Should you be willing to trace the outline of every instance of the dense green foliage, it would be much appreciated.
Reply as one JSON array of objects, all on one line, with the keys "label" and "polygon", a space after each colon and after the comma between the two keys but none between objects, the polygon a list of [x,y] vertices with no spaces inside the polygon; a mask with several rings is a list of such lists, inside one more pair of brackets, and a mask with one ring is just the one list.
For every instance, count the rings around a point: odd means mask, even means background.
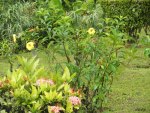
[{"label": "dense green foliage", "polygon": [[33,19],[34,11],[34,3],[27,2],[23,3],[18,2],[14,4],[8,4],[6,9],[5,7],[7,6],[3,5],[2,4],[2,9],[0,11],[1,11],[0,18],[1,18],[0,23],[0,40],[5,39],[11,39],[12,35],[12,34],[16,34],[20,33],[24,31],[28,28],[34,25],[33,23],[34,17]]},{"label": "dense green foliage", "polygon": [[102,1],[101,4],[102,7],[104,12],[104,17],[114,18],[116,16],[120,16],[118,15],[125,17],[124,22],[125,20],[125,25],[123,29],[121,30],[123,30],[129,34],[129,35],[135,39],[139,38],[139,33],[140,33],[142,28],[144,28],[147,35],[148,34],[148,30],[150,25],[150,1],[146,1],[144,0],[142,1],[106,1]]}]

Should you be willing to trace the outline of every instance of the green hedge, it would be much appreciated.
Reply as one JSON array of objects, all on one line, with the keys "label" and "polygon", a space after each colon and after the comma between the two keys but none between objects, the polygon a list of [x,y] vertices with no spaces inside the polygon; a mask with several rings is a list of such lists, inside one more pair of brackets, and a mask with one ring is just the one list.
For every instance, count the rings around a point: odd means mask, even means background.
[{"label": "green hedge", "polygon": [[104,13],[104,17],[112,18],[116,16],[121,16],[126,17],[125,22],[126,20],[126,26],[125,24],[126,33],[127,31],[129,35],[136,38],[138,37],[137,34],[142,30],[140,29],[144,28],[146,33],[147,33],[148,27],[149,25],[150,27],[150,1],[145,0],[141,1],[132,1],[134,0],[126,1],[112,1],[108,0],[106,1],[101,1],[101,5],[103,9]]}]

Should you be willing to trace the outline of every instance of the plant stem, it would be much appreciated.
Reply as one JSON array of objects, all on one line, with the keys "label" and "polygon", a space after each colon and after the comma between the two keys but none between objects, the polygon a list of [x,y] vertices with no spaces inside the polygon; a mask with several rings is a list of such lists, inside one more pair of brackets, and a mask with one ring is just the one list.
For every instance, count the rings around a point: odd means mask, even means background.
[{"label": "plant stem", "polygon": [[67,58],[67,62],[70,63],[71,61],[67,53],[67,49],[66,51],[64,40],[63,42],[63,46],[66,58]]},{"label": "plant stem", "polygon": [[10,72],[13,72],[13,64],[9,58],[8,61],[10,65]]}]

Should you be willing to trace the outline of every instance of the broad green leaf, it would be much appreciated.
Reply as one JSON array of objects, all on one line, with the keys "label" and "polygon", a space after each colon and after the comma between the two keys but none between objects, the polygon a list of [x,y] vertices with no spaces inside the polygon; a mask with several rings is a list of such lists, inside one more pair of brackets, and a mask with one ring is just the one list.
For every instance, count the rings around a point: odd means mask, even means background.
[{"label": "broad green leaf", "polygon": [[70,89],[70,86],[67,82],[64,86],[64,92],[67,93],[68,93]]},{"label": "broad green leaf", "polygon": [[73,111],[73,107],[71,102],[67,101],[66,110],[66,112],[64,113],[72,113]]},{"label": "broad green leaf", "polygon": [[63,99],[62,92],[60,92],[56,97],[57,100],[60,101]]},{"label": "broad green leaf", "polygon": [[38,98],[39,94],[38,96],[38,91],[35,86],[32,86],[32,89],[31,98],[34,99]]},{"label": "broad green leaf", "polygon": [[62,80],[65,81],[70,81],[71,77],[70,76],[70,72],[68,68],[66,67],[64,71],[64,73],[62,77]]}]

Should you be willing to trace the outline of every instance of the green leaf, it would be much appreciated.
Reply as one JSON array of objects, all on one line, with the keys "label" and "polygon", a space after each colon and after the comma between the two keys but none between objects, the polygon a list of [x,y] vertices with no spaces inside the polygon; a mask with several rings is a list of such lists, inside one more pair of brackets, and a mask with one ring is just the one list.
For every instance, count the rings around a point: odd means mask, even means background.
[{"label": "green leaf", "polygon": [[57,90],[58,91],[59,91],[64,88],[65,84],[63,84],[59,86]]},{"label": "green leaf", "polygon": [[32,90],[31,97],[33,99],[37,99],[39,95],[38,96],[38,91],[35,86],[32,86]]},{"label": "green leaf", "polygon": [[52,100],[56,99],[57,95],[58,95],[55,89],[54,91],[50,90],[50,92],[45,92],[47,91],[44,92],[45,96],[45,99],[49,102],[54,101]]},{"label": "green leaf", "polygon": [[66,113],[72,113],[73,111],[73,107],[71,102],[67,101],[66,109]]},{"label": "green leaf", "polygon": [[85,11],[87,10],[85,9],[78,9],[74,12],[77,14],[81,14]]},{"label": "green leaf", "polygon": [[150,57],[150,48],[146,48],[144,52],[144,55],[148,57]]},{"label": "green leaf", "polygon": [[68,68],[66,67],[64,71],[64,73],[62,77],[62,80],[65,81],[70,81],[71,77],[70,76],[70,72]]},{"label": "green leaf", "polygon": [[34,62],[33,61],[30,63],[33,63],[32,68],[33,71],[35,71],[39,63],[39,59]]},{"label": "green leaf", "polygon": [[70,3],[69,0],[64,0],[64,1],[67,5],[68,6],[70,7]]},{"label": "green leaf", "polygon": [[43,66],[42,68],[36,69],[36,71],[34,73],[31,77],[32,81],[33,80],[37,77],[42,76],[40,75],[44,76],[46,74]]},{"label": "green leaf", "polygon": [[65,93],[69,92],[70,88],[70,85],[66,83],[64,86],[64,91]]},{"label": "green leaf", "polygon": [[56,97],[57,100],[60,101],[63,99],[62,92],[60,92]]},{"label": "green leaf", "polygon": [[49,7],[54,8],[58,8],[62,9],[63,8],[62,5],[62,1],[60,0],[51,0],[49,3]]},{"label": "green leaf", "polygon": [[109,67],[111,71],[116,72],[117,69],[116,69],[115,65],[111,64],[110,63]]},{"label": "green leaf", "polygon": [[0,110],[0,113],[8,113],[4,110]]},{"label": "green leaf", "polygon": [[36,113],[40,112],[40,107],[41,109],[42,105],[39,101],[34,101],[33,105],[30,109],[30,110],[32,113]]}]

